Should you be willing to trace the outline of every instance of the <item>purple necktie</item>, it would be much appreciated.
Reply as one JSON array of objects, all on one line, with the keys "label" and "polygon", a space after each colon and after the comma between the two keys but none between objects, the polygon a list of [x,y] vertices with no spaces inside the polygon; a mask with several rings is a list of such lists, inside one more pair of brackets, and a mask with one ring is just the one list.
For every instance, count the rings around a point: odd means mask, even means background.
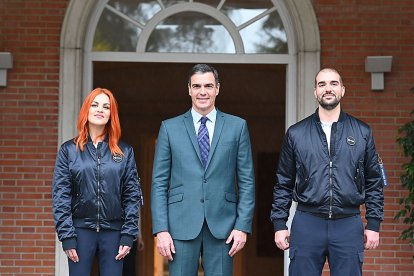
[{"label": "purple necktie", "polygon": [[207,163],[209,151],[210,150],[209,135],[208,130],[206,126],[206,121],[209,119],[206,117],[202,117],[200,121],[201,121],[201,124],[198,133],[198,142],[200,150],[201,158],[203,166],[205,167]]}]

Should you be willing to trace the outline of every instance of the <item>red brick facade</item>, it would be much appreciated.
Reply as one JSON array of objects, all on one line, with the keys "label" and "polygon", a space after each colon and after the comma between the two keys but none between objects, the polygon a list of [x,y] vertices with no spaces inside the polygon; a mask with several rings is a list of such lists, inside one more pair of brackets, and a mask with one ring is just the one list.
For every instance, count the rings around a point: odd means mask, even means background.
[{"label": "red brick facade", "polygon": [[[69,0],[1,0],[0,5],[0,52],[11,52],[14,60],[12,69],[8,70],[8,85],[0,90],[0,275],[55,275],[55,236],[51,212],[51,181],[58,139],[60,31]],[[319,26],[321,42],[321,67],[332,66],[341,71],[346,87],[346,95],[342,105],[345,110],[370,124],[373,128],[378,151],[386,164],[390,184],[385,193],[385,220],[382,226],[381,244],[378,250],[368,251],[364,267],[365,275],[399,275],[414,275],[413,248],[397,238],[405,226],[392,219],[399,208],[398,199],[406,193],[399,183],[399,176],[402,172],[401,166],[406,160],[395,143],[398,127],[411,119],[409,113],[414,107],[414,94],[409,92],[414,85],[414,0],[368,0],[362,1],[336,0],[313,0]],[[364,60],[366,56],[387,55],[393,56],[392,72],[385,74],[385,91],[373,93],[370,88],[370,74],[364,71]]]},{"label": "red brick facade", "polygon": [[[402,173],[401,165],[408,160],[402,157],[401,151],[396,144],[397,130],[402,124],[412,119],[409,114],[414,108],[414,94],[409,92],[414,86],[414,1],[392,1],[388,0],[376,1],[315,0],[314,6],[320,29],[321,45],[321,67],[333,66],[341,72],[346,88],[346,93],[342,105],[345,110],[368,123],[373,128],[377,149],[386,165],[390,184],[385,191],[385,219],[382,225],[381,244],[378,250],[372,251],[366,251],[366,260],[364,264],[364,275],[413,275],[414,271],[413,257],[414,253],[413,248],[406,243],[398,239],[400,233],[405,226],[396,222],[394,218],[396,211],[400,209],[398,201],[406,192],[402,187],[399,181],[399,177]],[[366,56],[393,56],[392,72],[384,74],[385,90],[381,92],[374,92],[370,90],[371,82],[370,73],[365,72],[364,60]]]},{"label": "red brick facade", "polygon": [[13,56],[13,69],[9,70],[7,88],[0,88],[1,101],[0,140],[0,275],[54,275],[55,257],[55,237],[51,212],[51,177],[53,170],[58,137],[59,63],[59,48],[61,27],[66,9],[67,1],[24,1],[6,0],[0,2],[0,52],[11,52]]}]

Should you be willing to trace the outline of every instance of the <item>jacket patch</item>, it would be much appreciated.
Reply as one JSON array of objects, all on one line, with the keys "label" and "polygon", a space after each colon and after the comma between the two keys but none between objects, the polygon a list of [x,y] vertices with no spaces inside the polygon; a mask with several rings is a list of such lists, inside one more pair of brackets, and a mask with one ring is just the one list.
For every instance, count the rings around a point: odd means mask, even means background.
[{"label": "jacket patch", "polygon": [[346,139],[347,144],[351,145],[349,146],[354,146],[356,143],[356,141],[354,137],[350,136],[349,135]]},{"label": "jacket patch", "polygon": [[122,155],[118,154],[116,154],[112,156],[113,160],[118,163],[120,163],[123,159]]}]

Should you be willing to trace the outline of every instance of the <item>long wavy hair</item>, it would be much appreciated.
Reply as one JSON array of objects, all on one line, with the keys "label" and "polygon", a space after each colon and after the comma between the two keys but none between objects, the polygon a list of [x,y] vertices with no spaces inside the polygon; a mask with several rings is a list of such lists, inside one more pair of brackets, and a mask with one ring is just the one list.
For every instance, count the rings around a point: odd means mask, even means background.
[{"label": "long wavy hair", "polygon": [[80,110],[78,117],[78,122],[77,126],[78,130],[78,136],[74,140],[76,145],[76,149],[84,150],[84,146],[88,141],[89,130],[88,125],[88,114],[92,103],[96,96],[103,93],[109,97],[110,109],[110,116],[109,120],[105,126],[104,132],[97,137],[96,139],[100,138],[108,134],[108,141],[109,145],[112,155],[124,155],[118,145],[119,140],[121,136],[121,131],[120,122],[118,114],[118,106],[116,100],[111,91],[104,88],[96,88],[90,92],[90,93],[85,99]]}]

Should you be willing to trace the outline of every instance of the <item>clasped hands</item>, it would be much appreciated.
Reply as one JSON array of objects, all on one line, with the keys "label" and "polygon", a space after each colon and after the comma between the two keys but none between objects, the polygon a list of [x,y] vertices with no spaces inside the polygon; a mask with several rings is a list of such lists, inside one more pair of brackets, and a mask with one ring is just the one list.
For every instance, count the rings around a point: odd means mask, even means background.
[{"label": "clasped hands", "polygon": [[[173,254],[175,254],[175,247],[171,236],[169,232],[163,231],[156,234],[157,240],[157,248],[160,254],[161,255],[171,261],[173,260]],[[233,229],[226,241],[226,244],[233,242],[232,246],[228,254],[232,257],[243,248],[246,242],[247,238],[247,234],[242,231]]]}]

